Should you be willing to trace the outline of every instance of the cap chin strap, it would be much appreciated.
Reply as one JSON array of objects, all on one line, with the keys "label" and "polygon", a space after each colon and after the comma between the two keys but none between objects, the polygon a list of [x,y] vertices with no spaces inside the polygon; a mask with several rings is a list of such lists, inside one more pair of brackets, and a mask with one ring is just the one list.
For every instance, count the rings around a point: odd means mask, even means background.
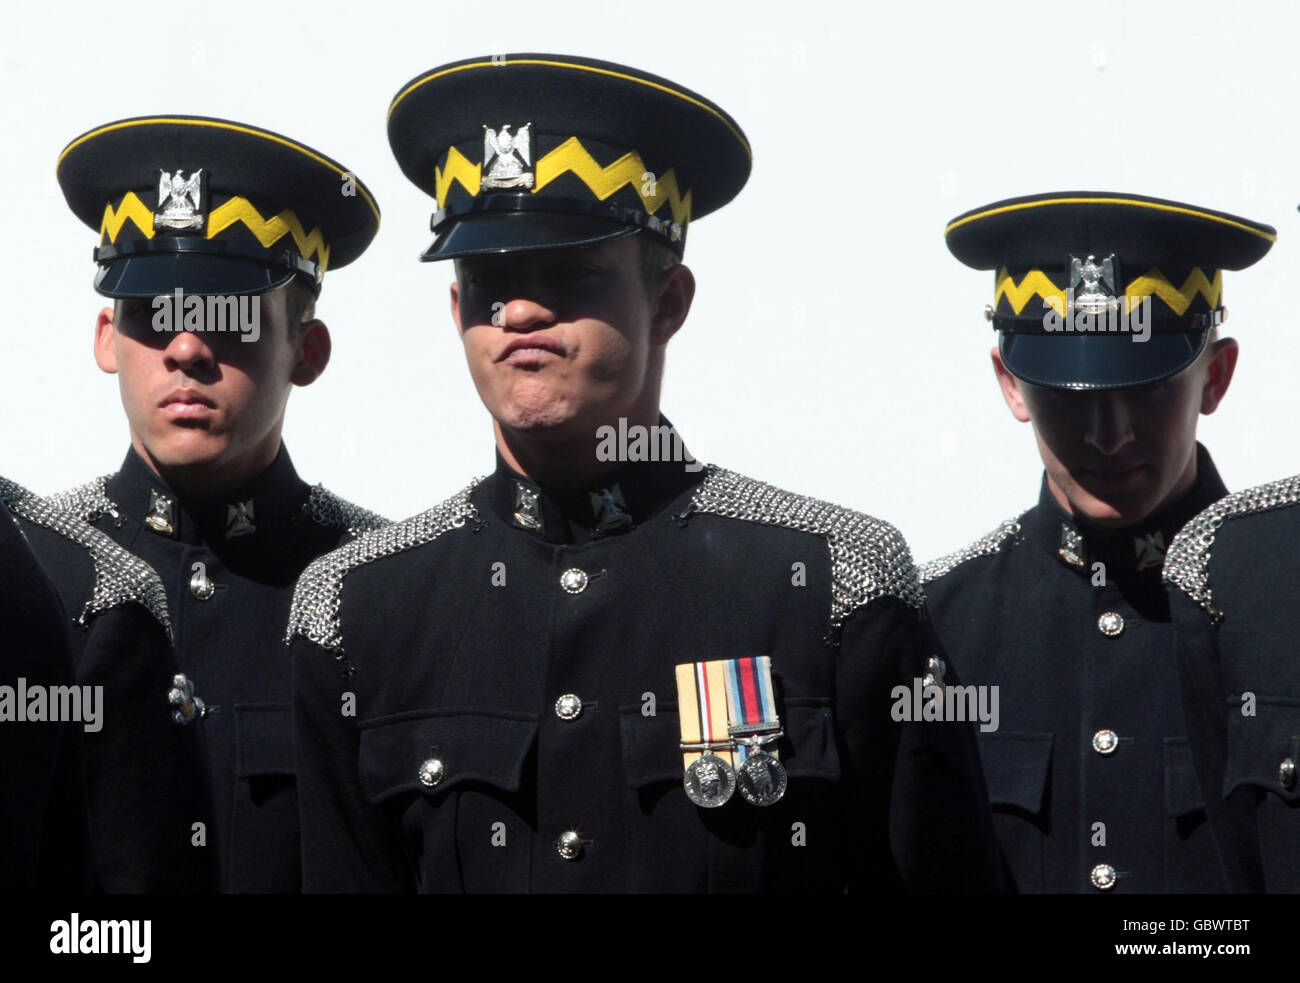
[{"label": "cap chin strap", "polygon": [[678,256],[682,255],[686,230],[684,225],[673,220],[659,218],[642,210],[563,196],[523,194],[489,194],[461,200],[438,210],[433,214],[430,224],[431,232],[440,233],[451,223],[473,214],[497,212],[545,212],[588,215],[620,224],[648,229],[660,235]]},{"label": "cap chin strap", "polygon": [[119,259],[150,254],[193,254],[243,259],[306,276],[318,292],[325,271],[319,264],[288,249],[284,249],[268,253],[234,247],[227,243],[194,236],[158,236],[151,238],[98,246],[93,250],[93,258],[96,263],[104,265]]}]

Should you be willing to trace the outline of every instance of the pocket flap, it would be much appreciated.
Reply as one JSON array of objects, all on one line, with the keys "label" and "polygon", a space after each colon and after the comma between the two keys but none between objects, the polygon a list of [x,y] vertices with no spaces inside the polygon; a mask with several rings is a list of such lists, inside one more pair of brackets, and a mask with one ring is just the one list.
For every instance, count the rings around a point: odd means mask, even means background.
[{"label": "pocket flap", "polygon": [[278,704],[235,704],[234,709],[234,721],[236,756],[236,778],[246,779],[256,775],[295,775],[291,704]]},{"label": "pocket flap", "polygon": [[417,711],[369,721],[362,725],[359,754],[361,786],[371,802],[378,802],[402,792],[417,791],[437,794],[466,782],[481,782],[509,792],[518,791],[524,766],[537,732],[538,718],[534,714],[470,707]]},{"label": "pocket flap", "polygon": [[[1241,704],[1235,701],[1229,709],[1228,746],[1223,793],[1225,797],[1242,785],[1253,785],[1261,787],[1290,803],[1300,801],[1300,759],[1297,746],[1300,742],[1300,700],[1295,699],[1261,696],[1256,699],[1256,715],[1247,717],[1241,713]],[[1290,760],[1290,781],[1285,785],[1283,779],[1284,762]]]},{"label": "pocket flap", "polygon": [[1050,768],[1054,737],[1053,733],[1007,732],[991,732],[977,735],[991,806],[1011,806],[1038,815],[1043,810]]},{"label": "pocket flap", "polygon": [[[676,702],[661,701],[654,716],[643,716],[639,704],[620,707],[619,714],[624,763],[629,787],[636,789],[659,782],[681,783],[683,776],[683,762],[679,719]],[[785,735],[776,745],[789,778],[819,778],[836,782],[841,774],[829,698],[792,698],[785,701],[781,719]]]}]

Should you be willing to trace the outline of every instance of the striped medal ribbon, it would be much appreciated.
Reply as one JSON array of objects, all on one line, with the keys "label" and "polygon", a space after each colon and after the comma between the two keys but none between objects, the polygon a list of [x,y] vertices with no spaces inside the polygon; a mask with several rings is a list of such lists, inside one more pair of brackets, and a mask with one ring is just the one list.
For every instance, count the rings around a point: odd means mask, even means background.
[{"label": "striped medal ribbon", "polygon": [[766,749],[784,735],[776,712],[771,677],[771,660],[768,655],[727,660],[724,664],[729,721],[728,734],[736,744],[739,763],[736,779],[738,788],[743,798],[752,805],[766,807],[780,801],[787,789],[787,774],[777,755],[776,748]]},{"label": "striped medal ribbon", "polygon": [[676,667],[681,743],[684,767],[683,783],[688,799],[702,808],[718,808],[731,798],[736,788],[735,754],[728,728],[728,702],[725,661],[680,664]]}]

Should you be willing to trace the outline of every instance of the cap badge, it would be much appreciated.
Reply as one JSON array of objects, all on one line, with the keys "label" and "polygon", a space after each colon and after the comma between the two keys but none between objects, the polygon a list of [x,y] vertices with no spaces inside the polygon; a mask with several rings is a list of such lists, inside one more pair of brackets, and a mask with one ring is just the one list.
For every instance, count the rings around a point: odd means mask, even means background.
[{"label": "cap badge", "polygon": [[204,173],[200,167],[187,179],[180,168],[173,173],[160,170],[158,209],[153,215],[154,229],[163,228],[185,230],[202,230],[205,218],[202,210]]},{"label": "cap badge", "polygon": [[1133,539],[1137,556],[1136,569],[1140,571],[1153,567],[1162,566],[1165,556],[1166,546],[1163,533],[1160,529],[1152,533],[1148,533]]},{"label": "cap badge", "polygon": [[521,127],[513,135],[509,131],[512,124],[503,124],[498,132],[484,124],[484,141],[483,166],[487,172],[480,181],[483,188],[505,189],[518,187],[533,188],[535,180],[531,151],[531,121]]},{"label": "cap badge", "polygon": [[544,533],[544,523],[542,518],[539,500],[540,493],[538,489],[529,487],[516,481],[515,486],[515,511],[513,517],[515,524],[525,529],[539,533]]},{"label": "cap badge", "polygon": [[149,506],[144,522],[147,526],[159,534],[171,537],[175,537],[175,512],[173,500],[170,496],[151,488]]},{"label": "cap badge", "polygon": [[1115,258],[1113,254],[1098,262],[1092,254],[1082,261],[1076,256],[1070,256],[1070,288],[1077,288],[1082,284],[1082,290],[1075,289],[1074,308],[1089,314],[1101,313],[1116,309],[1118,303],[1115,294]]}]

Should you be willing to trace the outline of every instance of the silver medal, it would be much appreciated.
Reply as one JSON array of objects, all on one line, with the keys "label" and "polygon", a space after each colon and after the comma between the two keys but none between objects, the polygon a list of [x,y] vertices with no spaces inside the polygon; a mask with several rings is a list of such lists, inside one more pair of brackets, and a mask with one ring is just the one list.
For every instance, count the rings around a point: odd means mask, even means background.
[{"label": "silver medal", "polygon": [[695,804],[703,808],[715,808],[721,806],[731,798],[736,788],[737,778],[733,769],[725,760],[711,753],[705,753],[689,765],[685,771],[683,784],[688,798]]},{"label": "silver medal", "polygon": [[752,805],[763,807],[772,805],[781,800],[786,792],[787,784],[787,771],[777,758],[765,751],[757,750],[752,752],[741,766],[736,777],[736,783],[743,798]]}]

